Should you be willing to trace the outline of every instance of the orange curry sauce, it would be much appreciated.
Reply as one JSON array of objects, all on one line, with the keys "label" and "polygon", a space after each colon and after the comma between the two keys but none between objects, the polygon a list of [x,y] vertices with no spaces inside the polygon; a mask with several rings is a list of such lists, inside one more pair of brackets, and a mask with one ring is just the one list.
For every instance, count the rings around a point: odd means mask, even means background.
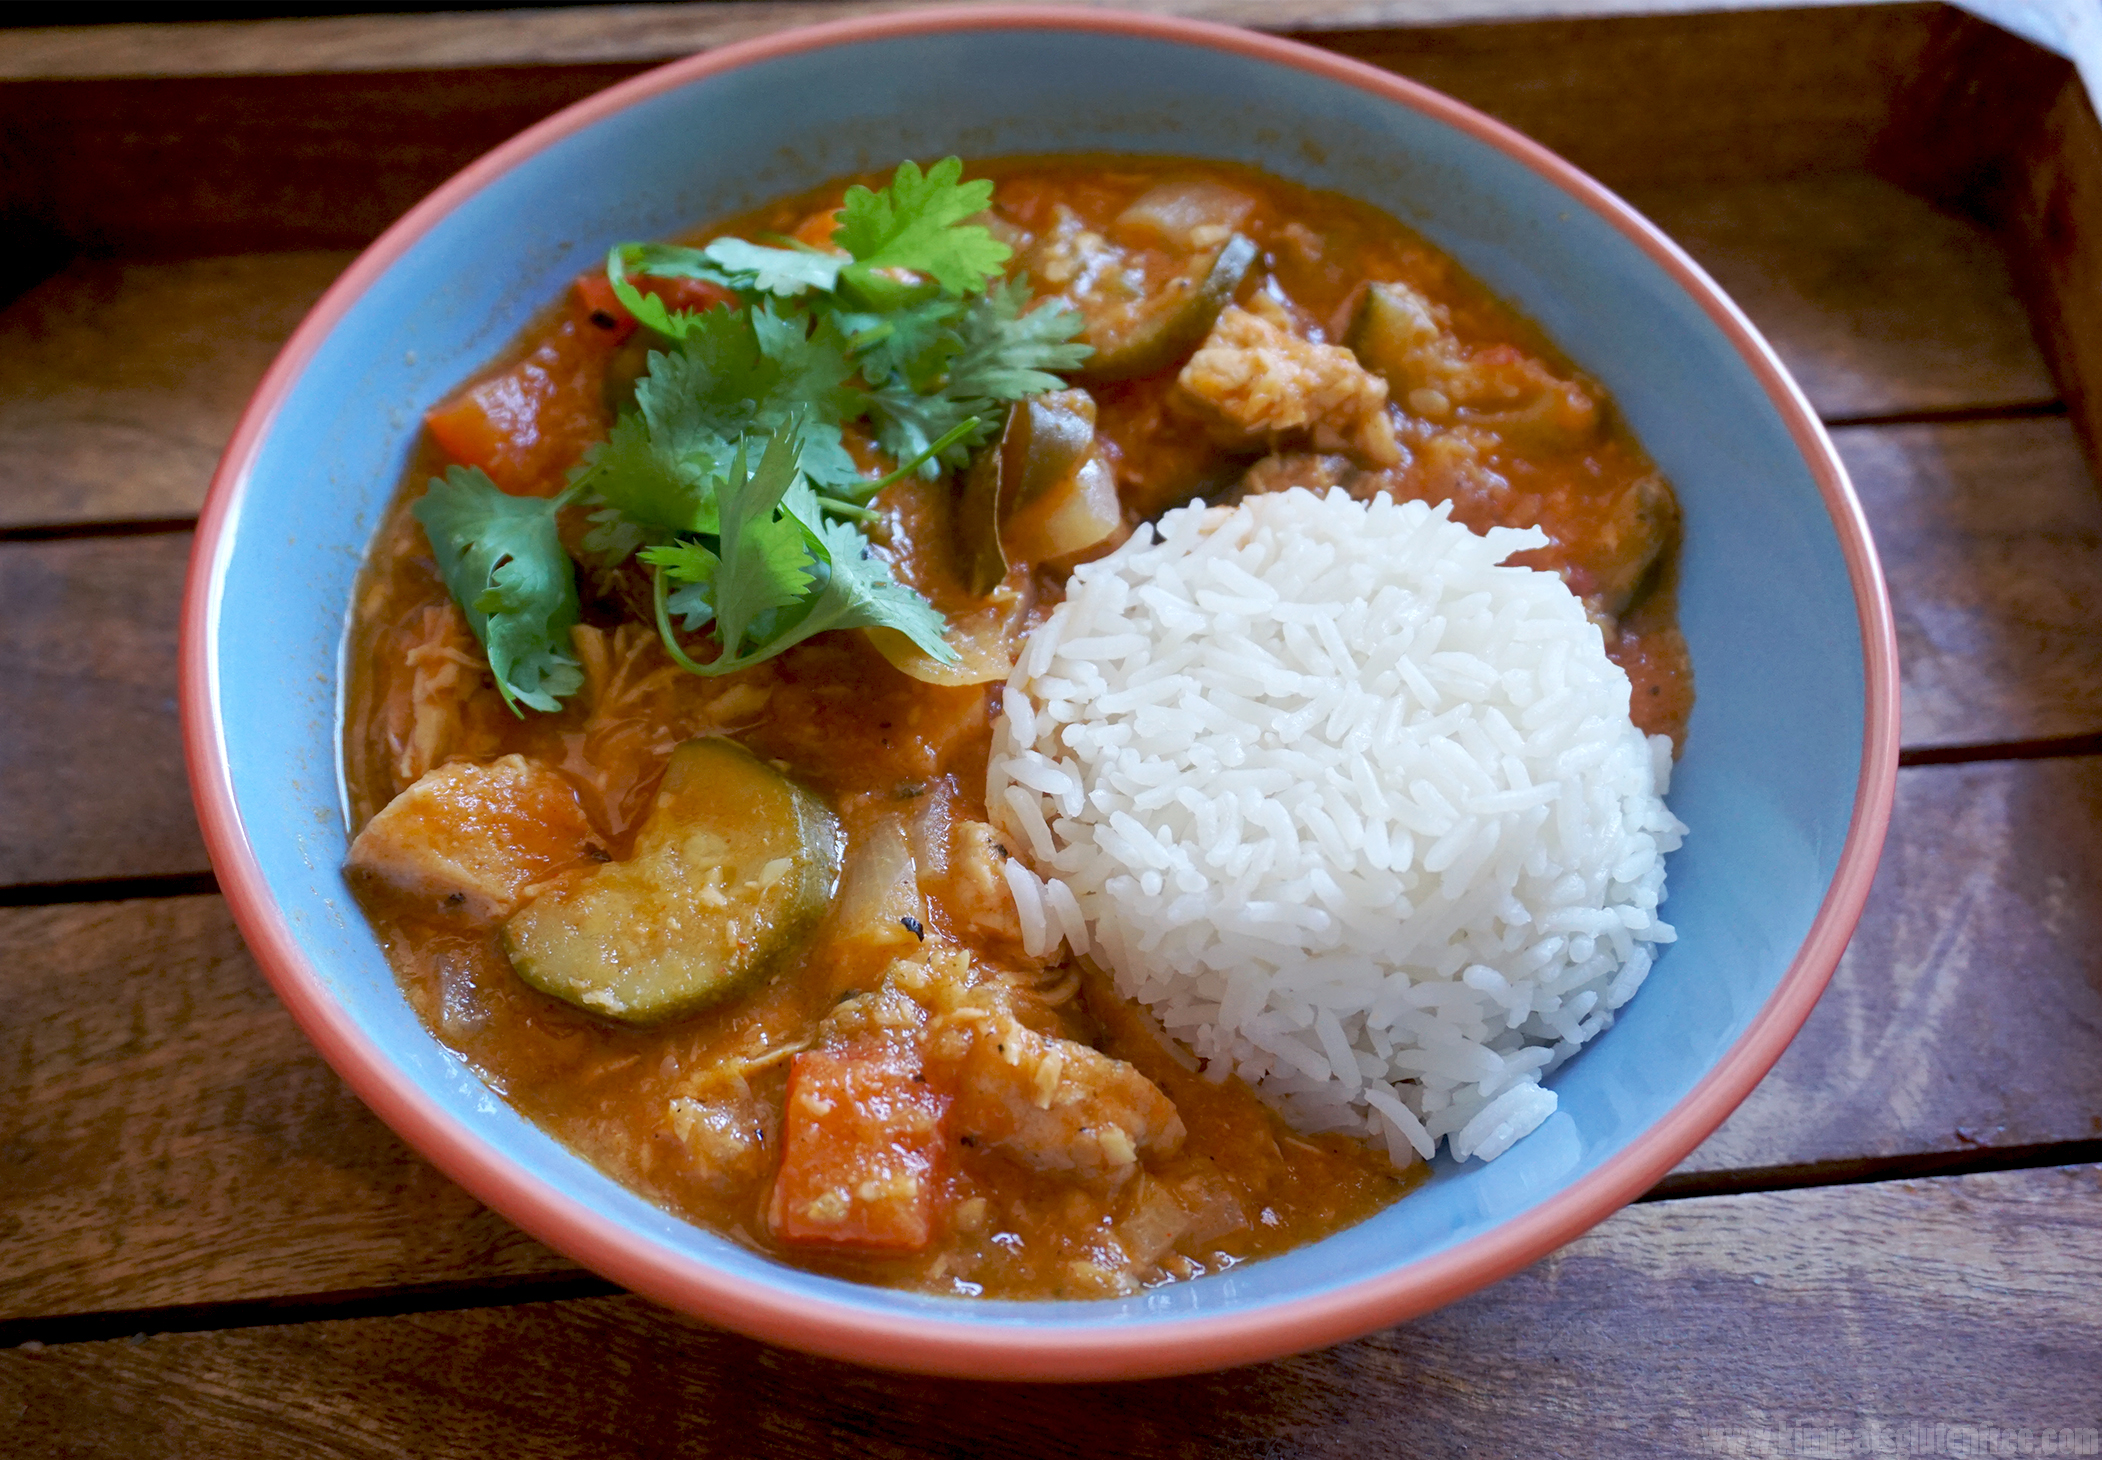
[{"label": "orange curry sauce", "polygon": [[[526,987],[506,961],[497,926],[366,876],[353,881],[410,998],[430,1029],[514,1106],[617,1180],[700,1225],[799,1266],[921,1291],[1014,1298],[1102,1296],[1210,1272],[1307,1243],[1383,1209],[1423,1177],[1421,1162],[1396,1170],[1384,1151],[1339,1135],[1298,1135],[1237,1080],[1205,1080],[1091,969],[1028,959],[999,879],[982,799],[998,683],[948,689],[906,677],[855,632],[825,634],[741,673],[705,680],[676,668],[643,617],[639,574],[579,572],[585,621],[574,637],[586,684],[559,712],[515,717],[504,707],[409,508],[434,472],[472,461],[512,494],[549,496],[613,420],[604,385],[627,336],[602,281],[585,280],[480,380],[438,410],[359,583],[344,754],[358,826],[433,767],[520,755],[567,778],[595,832],[590,859],[625,859],[674,747],[694,736],[730,735],[826,799],[845,829],[847,866],[879,827],[908,828],[926,898],[925,936],[849,937],[824,921],[754,988],[711,1010],[654,1028],[628,1028]],[[1341,343],[1370,281],[1404,281],[1445,309],[1469,367],[1517,405],[1468,411],[1420,391],[1389,406],[1399,461],[1351,463],[1332,441],[1235,439],[1178,398],[1177,366],[1093,391],[1128,525],[1202,494],[1245,490],[1327,484],[1446,501],[1469,526],[1541,525],[1554,544],[1520,560],[1558,570],[1595,604],[1632,562],[1631,493],[1676,509],[1601,391],[1437,251],[1383,214],[1241,169],[1100,158],[1002,161],[972,170],[996,180],[995,225],[1045,296],[1071,268],[1057,244],[1113,232],[1118,213],[1163,178],[1209,178],[1257,200],[1240,227],[1262,250],[1236,295],[1318,342]],[[1111,1172],[1020,1160],[934,1095],[922,1102],[938,1138],[924,1166],[934,1188],[925,1230],[835,1242],[768,1211],[782,1160],[788,1078],[799,1057],[813,1082],[856,1024],[877,1016],[897,959],[915,960],[907,983],[951,982],[929,1007],[992,1001],[1044,1041],[1072,1039],[1132,1065],[1170,1100],[1187,1136]],[[1650,544],[1618,615],[1594,609],[1634,687],[1634,717],[1643,730],[1682,736],[1693,685],[1670,594],[1670,549]],[[970,607],[951,550],[955,481],[888,488],[872,536],[903,577],[953,616]],[[825,237],[843,183],[699,235]],[[1067,564],[1011,574],[1009,631],[1025,632],[1059,599]],[[905,1072],[890,1091],[910,1107],[919,1073]],[[585,514],[572,508],[562,527],[574,551]],[[1548,392],[1553,421],[1522,406]],[[891,465],[855,442],[869,468]]]}]

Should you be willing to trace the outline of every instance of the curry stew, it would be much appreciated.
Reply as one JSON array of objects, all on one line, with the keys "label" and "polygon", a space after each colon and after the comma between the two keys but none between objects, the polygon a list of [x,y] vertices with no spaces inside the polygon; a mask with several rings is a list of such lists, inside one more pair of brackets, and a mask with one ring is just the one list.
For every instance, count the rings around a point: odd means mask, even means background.
[{"label": "curry stew", "polygon": [[[997,184],[986,227],[1037,296],[1078,310],[1093,352],[1052,392],[1015,405],[966,469],[910,474],[882,488],[860,519],[878,557],[946,618],[947,659],[881,627],[819,633],[734,674],[691,674],[665,645],[706,661],[707,634],[667,629],[646,568],[593,553],[588,501],[557,513],[562,546],[579,563],[574,690],[557,710],[513,713],[412,509],[431,477],[466,463],[517,499],[552,498],[630,404],[658,339],[593,274],[535,323],[504,359],[437,411],[358,586],[344,750],[357,827],[352,881],[419,1016],[506,1100],[602,1170],[688,1220],[792,1264],[884,1285],[1000,1298],[1098,1297],[1222,1269],[1315,1240],[1384,1208],[1424,1176],[1355,1139],[1296,1133],[1237,1079],[1212,1080],[1087,966],[1028,956],[983,799],[992,715],[1020,639],[1058,602],[1069,569],[1172,505],[1300,486],[1448,501],[1470,527],[1540,525],[1552,544],[1519,560],[1559,571],[1586,602],[1634,686],[1634,718],[1645,731],[1682,735],[1692,684],[1671,601],[1675,502],[1601,392],[1443,256],[1381,213],[1239,168],[1121,159],[1005,160],[973,170]],[[842,185],[731,222],[701,237],[829,244]],[[705,279],[641,277],[639,288],[672,309],[727,303]],[[840,442],[871,477],[901,464],[852,422]]]}]

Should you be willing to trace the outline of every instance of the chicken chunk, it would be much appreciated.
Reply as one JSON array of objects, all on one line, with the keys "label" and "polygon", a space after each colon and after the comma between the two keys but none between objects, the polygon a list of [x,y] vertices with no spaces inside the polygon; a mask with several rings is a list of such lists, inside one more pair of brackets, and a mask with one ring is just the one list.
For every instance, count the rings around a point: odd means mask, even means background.
[{"label": "chicken chunk", "polygon": [[1167,1096],[1133,1066],[1077,1042],[1036,1033],[1006,1011],[995,1011],[979,1024],[956,1073],[957,1099],[952,1118],[956,1130],[1037,1170],[1069,1172],[1115,1185],[1136,1172],[1141,1156],[1173,1156],[1185,1138],[1184,1124]]},{"label": "chicken chunk", "polygon": [[1235,306],[1225,309],[1177,379],[1183,391],[1220,421],[1252,441],[1304,433],[1325,450],[1347,445],[1375,466],[1393,464],[1400,452],[1386,410],[1388,383],[1364,368],[1348,348],[1312,343],[1291,330],[1281,311],[1260,312]]},{"label": "chicken chunk", "polygon": [[1002,867],[1008,854],[993,827],[982,821],[960,818],[951,829],[946,877],[939,884],[936,894],[957,926],[1020,946],[1021,928],[1011,889]]},{"label": "chicken chunk", "polygon": [[573,788],[558,772],[514,754],[486,764],[450,763],[427,772],[378,812],[351,844],[347,867],[473,921],[493,921],[517,911],[528,887],[590,856],[596,837]]}]

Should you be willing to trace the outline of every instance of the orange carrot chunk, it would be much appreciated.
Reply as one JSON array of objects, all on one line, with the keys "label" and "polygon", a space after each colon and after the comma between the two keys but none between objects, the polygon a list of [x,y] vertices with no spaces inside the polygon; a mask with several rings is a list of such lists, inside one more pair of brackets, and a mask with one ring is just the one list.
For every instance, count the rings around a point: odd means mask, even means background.
[{"label": "orange carrot chunk", "polygon": [[774,1236],[782,1242],[901,1254],[924,1249],[932,1236],[948,1097],[926,1082],[918,1049],[908,1042],[874,1038],[834,1049],[808,1051],[793,1058],[787,1087],[782,1162],[768,1206],[767,1219]]}]

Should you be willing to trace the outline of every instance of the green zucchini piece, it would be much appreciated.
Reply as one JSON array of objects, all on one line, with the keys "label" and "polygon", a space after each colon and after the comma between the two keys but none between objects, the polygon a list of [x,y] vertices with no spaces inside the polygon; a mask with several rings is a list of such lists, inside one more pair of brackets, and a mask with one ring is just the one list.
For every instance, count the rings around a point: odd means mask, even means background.
[{"label": "green zucchini piece", "polygon": [[1388,381],[1394,398],[1401,399],[1411,390],[1429,383],[1425,364],[1443,334],[1424,297],[1407,285],[1375,283],[1368,288],[1344,341],[1364,366]]},{"label": "green zucchini piece", "polygon": [[842,848],[838,823],[821,800],[726,738],[702,738],[677,746],[630,858],[558,878],[503,926],[503,944],[516,971],[532,987],[593,1012],[631,1024],[653,1024],[698,1011],[735,994],[764,973],[823,914],[837,882]]},{"label": "green zucchini piece", "polygon": [[[1195,350],[1237,291],[1260,253],[1250,238],[1236,232],[1211,256],[1197,258],[1189,269],[1171,279],[1135,310],[1091,315],[1083,340],[1094,347],[1094,353],[1074,375],[1088,385],[1143,377],[1168,369]],[[1073,301],[1086,314],[1088,302],[1085,298]]]}]

